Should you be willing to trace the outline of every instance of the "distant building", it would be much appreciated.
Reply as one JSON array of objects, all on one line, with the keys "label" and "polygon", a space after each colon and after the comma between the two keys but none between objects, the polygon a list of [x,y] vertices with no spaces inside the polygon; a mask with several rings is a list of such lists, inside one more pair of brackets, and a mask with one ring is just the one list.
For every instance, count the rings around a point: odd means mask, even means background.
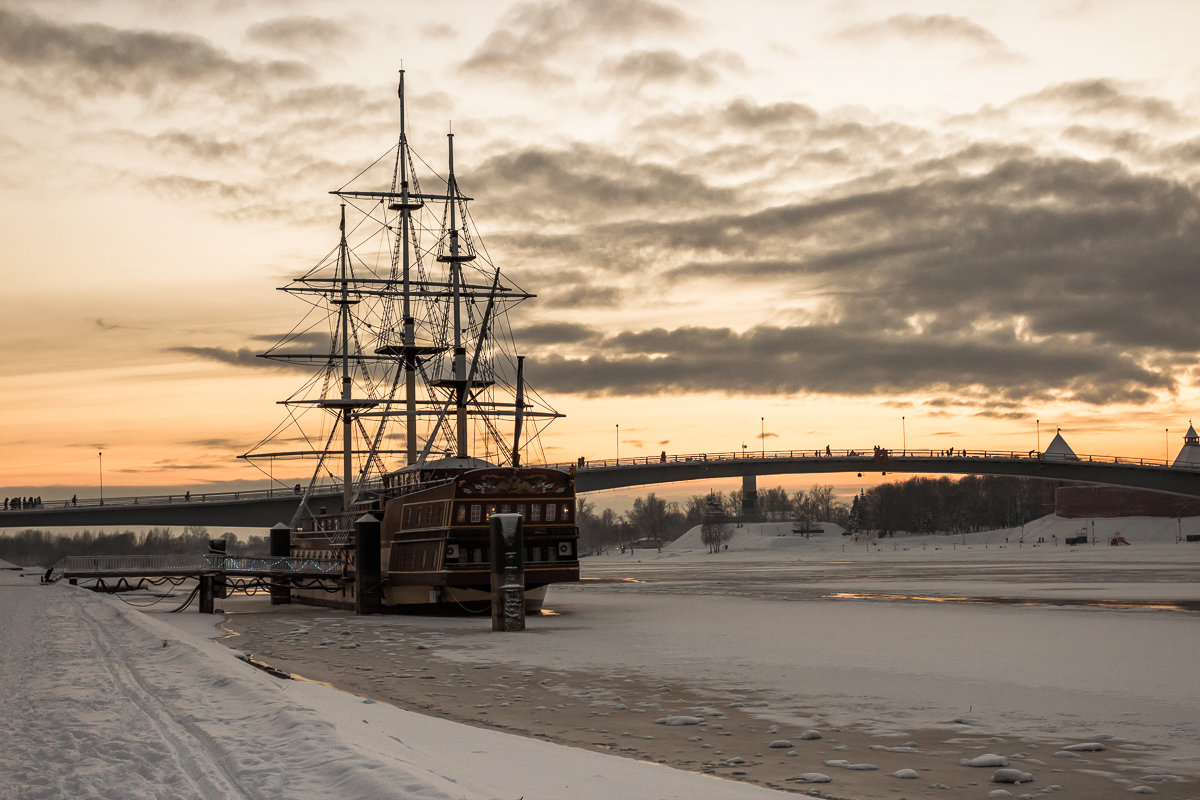
[{"label": "distant building", "polygon": [[[1131,516],[1167,517],[1200,516],[1200,499],[1150,491],[1106,486],[1073,484],[1059,486],[1055,492],[1055,514],[1067,518],[1106,518]],[[1200,437],[1190,423],[1184,438],[1184,444],[1171,466],[1200,469]],[[1056,456],[1061,460],[1078,459],[1058,434],[1050,448],[1061,442],[1059,452],[1071,454]]]},{"label": "distant building", "polygon": [[1054,438],[1043,453],[1043,458],[1047,460],[1066,461],[1079,461],[1078,457],[1062,436],[1060,428]]},{"label": "distant building", "polygon": [[1189,427],[1184,437],[1184,444],[1171,466],[1182,467],[1200,468],[1200,438],[1189,420]]}]

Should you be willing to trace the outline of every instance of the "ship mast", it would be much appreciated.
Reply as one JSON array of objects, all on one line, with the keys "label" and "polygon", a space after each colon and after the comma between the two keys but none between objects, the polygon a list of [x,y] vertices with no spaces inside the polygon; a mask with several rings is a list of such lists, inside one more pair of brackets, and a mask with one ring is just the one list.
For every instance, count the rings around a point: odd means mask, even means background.
[{"label": "ship mast", "polygon": [[471,380],[466,371],[466,351],[462,338],[461,310],[462,288],[462,263],[473,260],[476,256],[468,249],[467,253],[461,251],[457,218],[457,208],[460,197],[454,171],[453,132],[448,134],[448,160],[447,199],[449,214],[449,254],[440,255],[437,260],[449,263],[452,292],[453,354],[452,384],[456,409],[456,454],[460,459],[469,456],[468,449],[467,401]]},{"label": "ship mast", "polygon": [[409,191],[406,122],[404,95],[404,71],[401,69],[398,92],[400,103],[400,169],[402,245],[402,305],[405,385],[406,435],[406,460],[409,465],[415,463],[417,456],[416,385],[417,360],[415,349],[415,321],[412,314],[411,299],[409,240],[412,206],[409,201]]},{"label": "ship mast", "polygon": [[338,268],[339,287],[336,298],[330,301],[338,307],[341,357],[341,386],[340,397],[333,402],[322,403],[323,407],[338,410],[342,427],[343,451],[343,513],[350,514],[354,495],[353,442],[352,416],[356,409],[367,408],[376,405],[374,400],[354,400],[350,364],[350,307],[358,302],[358,298],[351,298],[349,284],[350,280],[349,253],[346,235],[345,204],[341,204]]}]

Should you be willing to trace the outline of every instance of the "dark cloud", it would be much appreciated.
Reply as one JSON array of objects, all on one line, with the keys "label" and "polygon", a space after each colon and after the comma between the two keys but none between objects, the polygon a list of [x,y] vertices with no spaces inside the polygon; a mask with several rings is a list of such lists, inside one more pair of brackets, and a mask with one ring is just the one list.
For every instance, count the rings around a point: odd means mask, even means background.
[{"label": "dark cloud", "polygon": [[1181,120],[1181,114],[1173,103],[1159,98],[1138,95],[1126,90],[1119,82],[1108,79],[1090,79],[1069,83],[1054,85],[1019,100],[1017,104],[1044,104],[1062,108],[1073,113],[1112,114],[1135,116],[1154,123],[1173,123]]},{"label": "dark cloud", "polygon": [[270,368],[311,372],[311,366],[271,360],[259,357],[259,351],[247,348],[229,349],[217,347],[193,346],[171,347],[165,352],[180,354],[239,367]]},{"label": "dark cloud", "polygon": [[643,162],[589,145],[576,144],[563,149],[533,147],[509,151],[490,158],[463,178],[464,190],[488,198],[484,218],[495,219],[507,210],[514,220],[535,221],[575,221],[595,217],[598,211],[603,218],[637,215],[647,208],[671,209],[675,215],[689,209],[697,209],[709,204],[709,187],[704,180],[679,168]]},{"label": "dark cloud", "polygon": [[159,460],[146,467],[131,467],[116,469],[111,471],[121,474],[130,474],[135,475],[140,474],[185,471],[203,471],[212,469],[214,465],[210,463],[201,464],[191,463],[183,464],[170,460]]},{"label": "dark cloud", "polygon": [[836,34],[838,38],[871,41],[880,41],[897,37],[931,43],[966,43],[990,50],[1006,50],[1002,42],[988,30],[966,18],[947,14],[927,15],[906,13],[893,16],[885,20],[862,23],[845,27]]},{"label": "dark cloud", "polygon": [[569,67],[555,63],[580,47],[589,47],[606,38],[626,42],[632,37],[647,32],[659,35],[681,32],[689,26],[686,17],[675,7],[649,0],[551,0],[547,2],[526,2],[513,7],[496,31],[492,32],[462,65],[463,71],[481,76],[506,78],[534,84],[568,80]]},{"label": "dark cloud", "polygon": [[628,53],[608,64],[604,69],[624,87],[638,87],[650,84],[670,84],[685,83],[702,86],[711,85],[718,80],[725,71],[743,71],[746,65],[739,55],[726,51],[710,51],[694,58],[689,58],[673,50],[660,49],[656,50],[639,50]]},{"label": "dark cloud", "polygon": [[1178,292],[1197,266],[1192,244],[1200,231],[1200,201],[1188,187],[1165,178],[1134,173],[1117,162],[1030,158],[1003,162],[980,174],[947,172],[917,183],[770,208],[753,212],[623,225],[624,236],[633,248],[669,249],[687,257],[666,273],[670,278],[799,281],[804,288],[837,297],[842,319],[895,331],[911,330],[916,316],[931,334],[983,325],[1011,327],[1022,318],[1028,335],[1087,335],[1120,346],[1198,349],[1200,336],[1188,322],[1189,304]]},{"label": "dark cloud", "polygon": [[727,328],[681,328],[619,333],[605,339],[586,359],[551,356],[538,359],[539,382],[543,389],[595,396],[719,392],[735,395],[814,393],[840,395],[863,395],[936,391],[959,387],[979,394],[983,406],[991,395],[1001,402],[1053,397],[1097,405],[1119,402],[1148,402],[1156,391],[1174,388],[1169,378],[1144,369],[1118,349],[992,340],[988,337],[948,339],[912,336],[899,337],[875,330],[833,326],[755,327],[741,334]]},{"label": "dark cloud", "polygon": [[285,336],[268,334],[258,335],[250,337],[251,341],[259,342],[265,345],[274,345],[286,341],[289,348],[294,347],[302,349],[307,348],[315,352],[320,351],[324,348],[328,348],[330,343],[330,334],[318,332],[292,332]]},{"label": "dark cloud", "polygon": [[272,81],[291,81],[311,76],[311,68],[297,61],[238,60],[199,36],[144,30],[124,30],[101,24],[59,23],[30,12],[0,8],[0,60],[17,70],[37,71],[37,88],[49,96],[67,89],[88,94],[133,94],[166,102],[189,102],[182,89],[201,86],[222,94],[226,100],[248,94]]},{"label": "dark cloud", "polygon": [[151,136],[148,141],[150,146],[163,153],[174,158],[180,157],[206,161],[224,161],[246,156],[246,146],[241,142],[211,137],[200,133],[173,130]]},{"label": "dark cloud", "polygon": [[246,446],[244,441],[225,438],[206,438],[204,439],[197,439],[180,442],[182,444],[191,447],[197,447],[213,449],[222,451],[231,450],[241,450]]},{"label": "dark cloud", "polygon": [[316,50],[322,52],[339,48],[351,42],[353,38],[348,28],[337,20],[308,16],[298,15],[273,19],[253,25],[247,31],[247,37],[252,41],[266,44],[309,56]]},{"label": "dark cloud", "polygon": [[[575,340],[572,354],[546,353],[552,389],[605,395],[708,391],[716,374],[725,391],[787,393],[943,392],[1001,417],[1019,414],[1022,401],[1054,398],[1090,404],[1147,403],[1192,379],[1200,337],[1192,321],[1191,278],[1200,267],[1193,243],[1200,238],[1200,201],[1185,183],[1128,168],[1118,161],[1043,156],[1028,147],[973,145],[954,153],[830,188],[813,199],[760,208],[748,203],[710,202],[719,195],[710,186],[693,190],[706,201],[694,204],[679,192],[640,191],[636,185],[596,191],[591,198],[556,198],[556,185],[584,195],[594,168],[618,185],[638,164],[595,153],[576,163],[539,153],[527,163],[549,206],[574,203],[575,232],[524,244],[510,237],[523,261],[594,264],[594,269],[539,272],[534,287],[552,281],[552,293],[584,297],[592,286],[621,286],[623,304],[651,309],[662,278],[675,284],[667,295],[692,285],[771,285],[771,299],[760,314],[800,321],[783,335],[763,327],[739,334],[727,329],[686,329]],[[496,160],[495,181],[514,180],[521,157]],[[699,179],[683,175],[679,185],[704,186]],[[752,198],[744,188],[726,196]]]},{"label": "dark cloud", "polygon": [[533,345],[574,344],[592,339],[597,335],[596,331],[588,326],[577,323],[567,322],[553,322],[527,325],[513,329],[513,336],[524,345]]},{"label": "dark cloud", "polygon": [[427,23],[421,27],[422,38],[452,40],[458,38],[458,30],[455,26],[448,23]]}]

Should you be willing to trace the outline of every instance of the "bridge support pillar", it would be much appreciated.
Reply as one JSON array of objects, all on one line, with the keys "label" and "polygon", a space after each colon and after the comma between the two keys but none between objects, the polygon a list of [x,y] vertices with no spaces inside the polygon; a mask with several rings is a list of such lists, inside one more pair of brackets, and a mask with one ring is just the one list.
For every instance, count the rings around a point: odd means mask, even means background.
[{"label": "bridge support pillar", "polygon": [[381,522],[370,514],[366,514],[355,521],[355,548],[356,552],[355,581],[355,613],[361,615],[381,613],[382,581],[380,535]]},{"label": "bridge support pillar", "polygon": [[214,610],[214,576],[210,574],[205,575],[201,575],[199,579],[199,613],[206,614],[212,614]]},{"label": "bridge support pillar", "polygon": [[756,518],[761,516],[758,498],[756,476],[752,474],[742,476],[742,489],[743,499],[741,516],[744,518]]},{"label": "bridge support pillar", "polygon": [[[270,546],[269,553],[273,560],[284,559],[290,556],[291,540],[291,529],[283,523],[278,523],[270,529]],[[285,580],[272,577],[269,588],[272,605],[291,604],[290,587]]]}]

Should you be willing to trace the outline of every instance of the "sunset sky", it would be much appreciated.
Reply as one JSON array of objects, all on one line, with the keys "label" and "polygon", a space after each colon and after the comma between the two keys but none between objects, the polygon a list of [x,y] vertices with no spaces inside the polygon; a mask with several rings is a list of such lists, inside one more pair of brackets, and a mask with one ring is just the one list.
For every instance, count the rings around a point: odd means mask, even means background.
[{"label": "sunset sky", "polygon": [[1189,0],[678,2],[651,0],[396,2],[41,0],[0,3],[0,198],[3,324],[0,328],[0,495],[95,496],[102,450],[106,493],[267,483],[237,457],[273,428],[301,374],[257,358],[305,309],[275,288],[315,264],[337,241],[337,189],[395,143],[397,69],[406,69],[411,146],[439,169],[453,124],[458,178],[493,261],[537,296],[511,319],[532,383],[565,415],[543,438],[550,459],[623,456],[710,451],[885,447],[1031,450],[1061,430],[1077,453],[1173,458],[1198,410],[1200,230],[1200,4]]}]

